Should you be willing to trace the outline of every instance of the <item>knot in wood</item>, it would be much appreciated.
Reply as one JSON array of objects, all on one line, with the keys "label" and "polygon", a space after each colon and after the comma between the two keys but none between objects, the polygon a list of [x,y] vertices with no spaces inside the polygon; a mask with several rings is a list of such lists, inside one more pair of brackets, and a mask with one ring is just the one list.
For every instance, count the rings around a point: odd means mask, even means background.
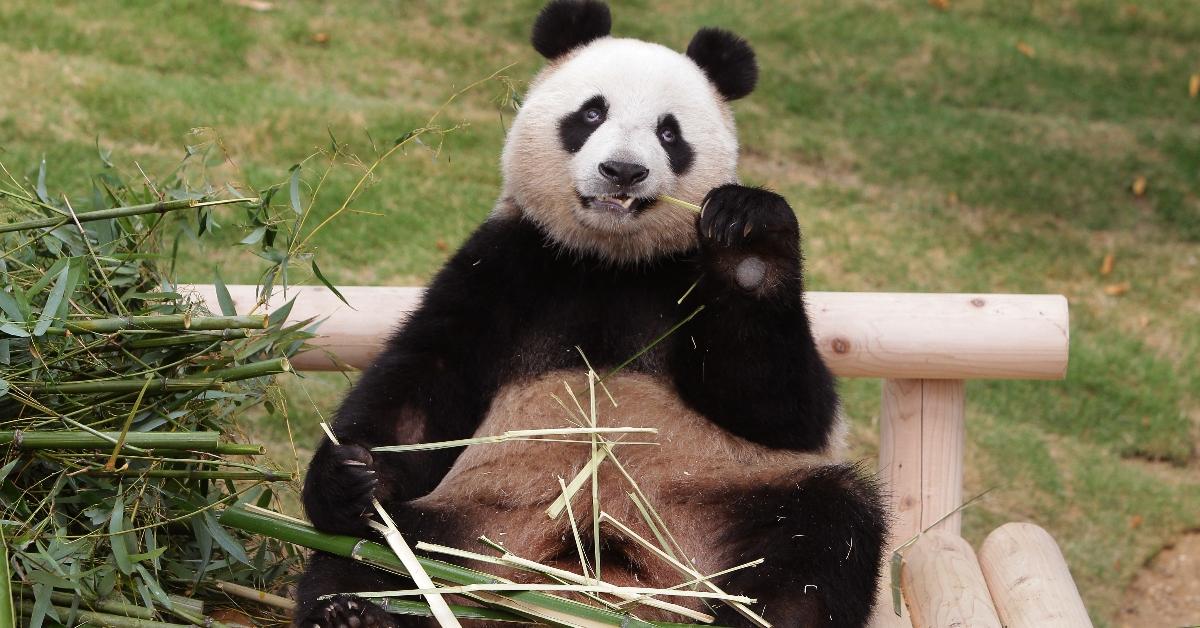
[{"label": "knot in wood", "polygon": [[972,298],[970,302],[973,306],[981,308],[985,306],[987,302],[982,298],[976,297]]},{"label": "knot in wood", "polygon": [[839,337],[832,340],[831,347],[834,352],[838,354],[845,354],[849,352],[851,345],[849,341]]}]

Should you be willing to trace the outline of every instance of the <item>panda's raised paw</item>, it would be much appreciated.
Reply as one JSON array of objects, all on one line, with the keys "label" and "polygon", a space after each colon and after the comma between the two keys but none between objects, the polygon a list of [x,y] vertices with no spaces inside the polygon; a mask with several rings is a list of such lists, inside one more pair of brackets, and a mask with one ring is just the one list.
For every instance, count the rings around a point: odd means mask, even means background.
[{"label": "panda's raised paw", "polygon": [[794,249],[798,241],[799,229],[795,215],[788,203],[782,196],[764,189],[732,184],[728,184],[713,189],[705,198],[698,222],[699,235],[702,241],[710,245],[729,248],[755,248],[777,249],[769,252],[778,253]]},{"label": "panda's raised paw", "polygon": [[352,595],[340,594],[319,602],[306,618],[296,624],[302,628],[393,628],[398,625],[394,618],[379,606],[362,598]]},{"label": "panda's raised paw", "polygon": [[372,501],[379,480],[375,469],[371,452],[366,448],[356,445],[338,445],[333,447],[334,471],[330,487],[337,492],[339,499],[345,506],[345,512],[353,516],[359,516],[373,512]]}]

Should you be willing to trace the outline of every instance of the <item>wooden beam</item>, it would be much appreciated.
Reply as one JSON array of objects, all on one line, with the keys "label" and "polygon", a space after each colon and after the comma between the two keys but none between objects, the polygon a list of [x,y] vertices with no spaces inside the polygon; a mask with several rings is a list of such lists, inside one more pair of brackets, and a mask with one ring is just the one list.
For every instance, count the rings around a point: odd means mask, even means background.
[{"label": "wooden beam", "polygon": [[[1068,312],[1066,299],[1057,295],[919,294],[808,292],[806,297],[815,337],[826,362],[838,376],[923,379],[1061,379],[1065,374],[1068,356]],[[384,338],[419,304],[423,289],[406,287],[339,287],[355,309],[348,307],[325,287],[306,286],[289,288],[288,299],[298,295],[289,320],[301,320],[315,316],[326,320],[319,329],[322,336],[316,343],[337,356],[339,361],[355,368],[364,368],[378,351]],[[338,363],[316,352],[292,360],[297,368],[311,370],[338,370]],[[240,313],[246,313],[256,303],[255,286],[228,286]],[[206,301],[212,311],[219,311],[212,285],[187,286]],[[286,302],[277,294],[264,309],[270,311]]]},{"label": "wooden beam", "polygon": [[977,558],[969,544],[956,534],[931,530],[905,551],[902,572],[904,598],[910,613],[912,626],[922,628],[938,628],[950,626],[969,626],[979,628],[1002,628]]},{"label": "wooden beam", "polygon": [[1090,627],[1092,624],[1064,558],[1056,542],[1045,530],[1031,523],[1008,523],[994,530],[985,540],[980,548],[979,559],[982,570],[1000,619],[1008,628],[1069,628]]}]

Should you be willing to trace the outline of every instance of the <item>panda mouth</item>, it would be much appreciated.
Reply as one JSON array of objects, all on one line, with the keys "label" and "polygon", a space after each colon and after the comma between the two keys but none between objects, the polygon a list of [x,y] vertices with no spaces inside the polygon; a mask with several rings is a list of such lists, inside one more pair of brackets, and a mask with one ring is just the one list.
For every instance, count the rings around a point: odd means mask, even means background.
[{"label": "panda mouth", "polygon": [[590,197],[579,194],[582,205],[589,209],[603,211],[620,215],[632,215],[638,213],[651,203],[653,199],[646,199],[622,194],[614,195],[606,195]]}]

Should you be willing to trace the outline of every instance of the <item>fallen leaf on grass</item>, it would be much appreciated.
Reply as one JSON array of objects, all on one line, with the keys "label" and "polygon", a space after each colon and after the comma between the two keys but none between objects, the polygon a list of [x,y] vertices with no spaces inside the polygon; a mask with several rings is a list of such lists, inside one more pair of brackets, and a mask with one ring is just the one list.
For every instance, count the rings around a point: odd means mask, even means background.
[{"label": "fallen leaf on grass", "polygon": [[1112,253],[1107,253],[1104,258],[1100,270],[1100,275],[1106,276],[1110,274],[1113,270],[1115,262],[1115,255]]},{"label": "fallen leaf on grass", "polygon": [[263,0],[230,0],[231,3],[240,6],[259,12],[266,12],[274,9],[273,3]]},{"label": "fallen leaf on grass", "polygon": [[1023,41],[1019,41],[1016,45],[1017,50],[1026,57],[1033,58],[1036,54],[1035,50],[1032,46],[1027,43]]},{"label": "fallen leaf on grass", "polygon": [[1140,515],[1133,515],[1130,519],[1129,525],[1131,529],[1138,529],[1142,524],[1144,518]]},{"label": "fallen leaf on grass", "polygon": [[949,10],[950,6],[950,0],[929,0],[929,5],[941,11],[945,11]]},{"label": "fallen leaf on grass", "polygon": [[1137,176],[1132,183],[1130,187],[1133,194],[1137,197],[1143,197],[1147,189],[1147,179],[1143,176]]},{"label": "fallen leaf on grass", "polygon": [[318,44],[322,44],[323,45],[329,43],[330,39],[330,35],[325,32],[317,32],[312,35],[312,41]]},{"label": "fallen leaf on grass", "polygon": [[1104,293],[1109,296],[1118,297],[1127,293],[1131,288],[1131,284],[1128,282],[1119,282],[1121,283],[1110,284],[1104,287]]},{"label": "fallen leaf on grass", "polygon": [[444,251],[448,250],[448,245],[446,241],[442,239],[438,239],[435,243],[436,248],[440,251]]},{"label": "fallen leaf on grass", "polygon": [[1196,98],[1200,93],[1200,73],[1196,73],[1191,75],[1189,79],[1188,94],[1190,98]]}]

